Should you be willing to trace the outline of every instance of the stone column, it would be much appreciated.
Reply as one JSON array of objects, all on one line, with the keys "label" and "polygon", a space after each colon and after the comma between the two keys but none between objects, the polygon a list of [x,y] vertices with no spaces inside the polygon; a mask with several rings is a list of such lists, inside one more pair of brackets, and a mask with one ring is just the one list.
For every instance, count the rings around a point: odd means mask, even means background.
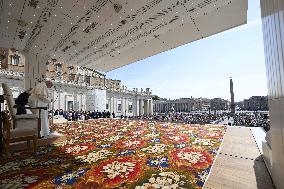
[{"label": "stone column", "polygon": [[140,116],[140,99],[137,99],[137,116]]},{"label": "stone column", "polygon": [[148,115],[150,115],[150,100],[147,101],[148,105],[148,110],[147,108],[148,112]]},{"label": "stone column", "polygon": [[135,107],[133,111],[134,111],[134,116],[138,116],[139,114],[139,99],[138,101],[137,96],[134,101]]},{"label": "stone column", "polygon": [[74,110],[76,111],[80,109],[79,106],[78,97],[78,93],[76,92],[74,92],[73,96],[74,94]]},{"label": "stone column", "polygon": [[61,89],[58,89],[58,109],[61,109],[60,102],[61,104],[61,97],[60,99],[61,95],[60,97],[61,93]]},{"label": "stone column", "polygon": [[112,113],[112,96],[109,95],[109,103],[108,101],[109,107],[109,112]]},{"label": "stone column", "polygon": [[123,114],[124,116],[128,116],[128,98],[124,98],[124,110]]},{"label": "stone column", "polygon": [[155,111],[158,112],[159,112],[159,104],[154,105],[156,106],[156,107]]},{"label": "stone column", "polygon": [[125,116],[124,115],[124,107],[125,109],[124,105],[125,107],[124,98],[123,97],[119,98],[121,99],[121,115]]},{"label": "stone column", "polygon": [[264,144],[263,146],[264,158],[268,166],[268,170],[271,170],[271,175],[276,188],[280,189],[284,188],[283,169],[284,171],[284,120],[284,58],[283,54],[284,50],[284,24],[283,20],[284,16],[284,0],[261,0],[262,29],[263,33],[263,37],[265,56],[266,70],[268,93],[269,110],[270,124],[270,131],[267,132],[266,140],[267,144],[271,147],[270,153],[265,154]]},{"label": "stone column", "polygon": [[111,109],[112,113],[115,112],[115,98],[114,94],[112,94],[111,103],[112,104],[111,108],[112,110]]},{"label": "stone column", "polygon": [[149,114],[152,115],[153,115],[153,100],[151,100],[153,99],[149,100],[149,109],[150,107]]},{"label": "stone column", "polygon": [[133,99],[132,106],[132,110],[133,116],[136,116],[137,113],[136,109],[137,111],[137,99],[135,96]]},{"label": "stone column", "polygon": [[139,116],[142,116],[144,114],[143,107],[143,100],[141,99],[139,99]]},{"label": "stone column", "polygon": [[83,110],[84,109],[83,104],[83,94],[81,94],[80,97],[80,110]]},{"label": "stone column", "polygon": [[112,94],[110,94],[110,100],[111,98],[110,102],[111,100],[110,107],[110,112],[113,113],[114,111],[114,107],[113,109],[114,105],[114,98]]},{"label": "stone column", "polygon": [[144,100],[144,115],[147,115],[148,113],[148,100]]},{"label": "stone column", "polygon": [[58,91],[55,91],[55,97],[54,98],[56,99],[53,99],[57,101],[54,101],[54,107],[55,105],[56,109],[60,109],[59,104],[59,95]]},{"label": "stone column", "polygon": [[25,90],[29,90],[27,89],[31,88],[35,87],[38,82],[38,80],[43,80],[41,79],[45,78],[46,70],[46,63],[48,59],[49,58],[45,57],[28,53],[23,52],[23,54],[25,57],[25,69],[24,84]]}]

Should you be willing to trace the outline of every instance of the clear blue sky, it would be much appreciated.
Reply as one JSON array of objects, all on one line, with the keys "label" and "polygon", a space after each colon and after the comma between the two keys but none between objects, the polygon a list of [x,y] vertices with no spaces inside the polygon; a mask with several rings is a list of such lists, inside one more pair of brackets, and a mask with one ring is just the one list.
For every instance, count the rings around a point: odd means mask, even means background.
[{"label": "clear blue sky", "polygon": [[110,78],[122,80],[122,83],[130,89],[135,88],[143,88],[150,87],[155,94],[161,97],[173,99],[184,97],[204,97],[211,98],[220,97],[226,99],[230,99],[229,86],[229,76],[233,77],[234,84],[235,100],[239,101],[254,95],[267,95],[267,88],[264,56],[260,8],[259,0],[249,0],[248,20],[248,24],[224,32],[177,48],[145,59],[112,71],[105,74]]}]

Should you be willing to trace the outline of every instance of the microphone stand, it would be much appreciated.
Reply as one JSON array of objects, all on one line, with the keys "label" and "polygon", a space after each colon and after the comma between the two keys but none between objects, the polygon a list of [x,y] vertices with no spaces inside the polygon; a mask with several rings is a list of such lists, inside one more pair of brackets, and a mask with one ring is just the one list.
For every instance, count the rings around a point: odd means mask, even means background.
[{"label": "microphone stand", "polygon": [[[52,102],[51,106],[52,110],[51,121],[52,127],[54,123],[54,113],[56,112],[53,112],[54,108],[54,102],[58,99],[58,95],[55,100],[54,97],[54,92],[53,94],[53,98],[51,104]],[[57,93],[57,90],[54,84],[54,89]]]},{"label": "microphone stand", "polygon": [[[53,126],[54,123],[54,112],[53,112],[54,111],[54,95],[53,95],[53,98],[51,102],[51,112],[52,112],[52,115],[51,115],[51,126]],[[54,88],[56,90],[55,85]],[[53,94],[55,94],[53,93]]]},{"label": "microphone stand", "polygon": [[51,109],[52,107],[51,112],[52,112],[51,119],[51,126],[53,126],[54,122],[54,111],[53,113],[54,107],[54,101],[52,100],[51,104],[52,102],[51,106],[52,104]]}]

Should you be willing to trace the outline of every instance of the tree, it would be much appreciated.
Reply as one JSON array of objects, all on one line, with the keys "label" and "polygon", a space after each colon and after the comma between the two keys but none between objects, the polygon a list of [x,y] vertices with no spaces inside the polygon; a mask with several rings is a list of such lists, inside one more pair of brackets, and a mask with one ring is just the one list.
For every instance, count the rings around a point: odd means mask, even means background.
[{"label": "tree", "polygon": [[154,95],[152,99],[155,100],[160,100],[160,97],[156,95]]}]

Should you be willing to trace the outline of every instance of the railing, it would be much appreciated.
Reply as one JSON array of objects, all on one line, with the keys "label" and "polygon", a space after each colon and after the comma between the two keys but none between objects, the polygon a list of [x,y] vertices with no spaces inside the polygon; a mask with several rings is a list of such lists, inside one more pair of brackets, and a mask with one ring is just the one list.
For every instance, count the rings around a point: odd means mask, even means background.
[{"label": "railing", "polygon": [[[121,92],[133,95],[141,95],[146,96],[153,95],[151,94],[153,93],[144,91],[142,92],[132,91],[120,88],[121,89],[112,88],[108,88],[105,86],[96,86],[88,85],[85,83],[76,83],[72,81],[58,80],[54,80],[56,81],[53,81],[55,86],[72,87],[76,86],[77,87],[84,88],[89,90],[96,89],[106,90],[114,92]],[[24,72],[19,72],[10,70],[0,69],[0,76],[3,76],[4,78],[11,79],[20,80],[24,80]]]},{"label": "railing", "polygon": [[6,70],[0,69],[0,75],[4,76],[5,77],[6,75],[6,78],[20,79],[24,79],[24,72],[18,72],[10,70]]}]

